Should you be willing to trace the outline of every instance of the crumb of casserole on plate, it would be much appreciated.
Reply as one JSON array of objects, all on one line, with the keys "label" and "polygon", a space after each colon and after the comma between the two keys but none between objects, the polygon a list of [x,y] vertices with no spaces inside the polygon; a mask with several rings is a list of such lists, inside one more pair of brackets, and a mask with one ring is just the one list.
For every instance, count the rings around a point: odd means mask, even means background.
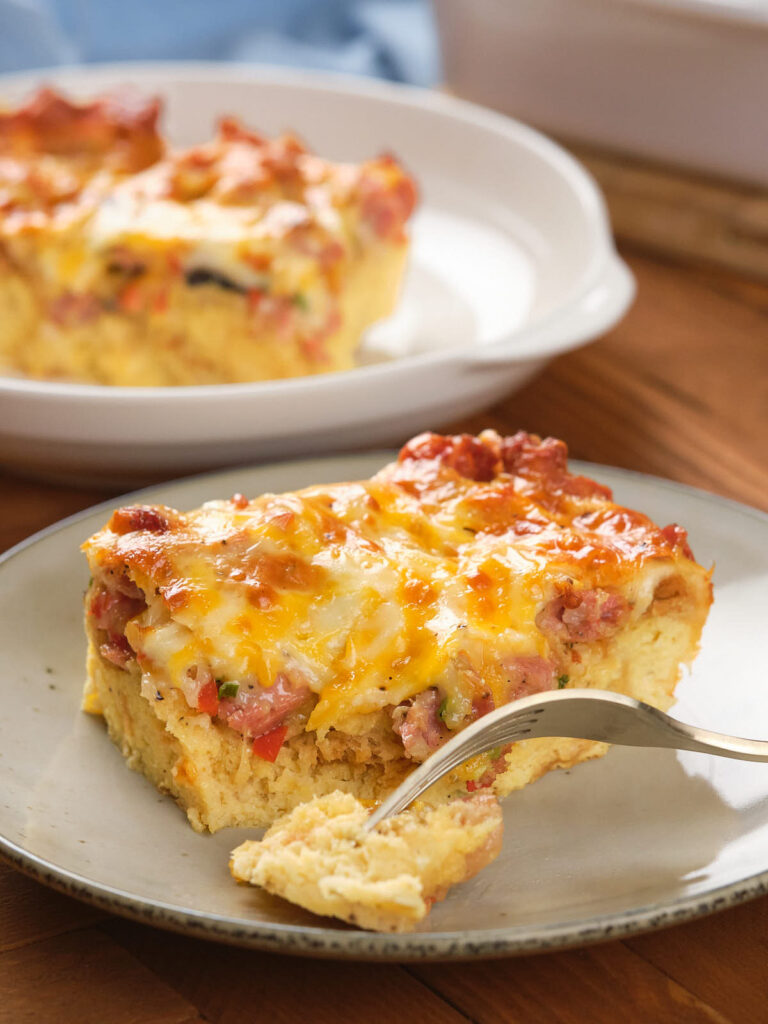
[{"label": "crumb of casserole on plate", "polygon": [[159,103],[120,96],[78,105],[47,89],[23,106],[0,114],[0,362],[6,370],[33,377],[133,386],[187,385],[262,380],[348,369],[364,328],[393,312],[408,252],[406,225],[417,201],[414,182],[388,154],[356,165],[329,162],[313,154],[292,134],[269,140],[228,117],[221,118],[215,139],[186,150],[167,150],[157,130]]},{"label": "crumb of casserole on plate", "polygon": [[503,825],[499,802],[490,794],[479,794],[433,808],[422,804],[386,820],[368,834],[362,831],[370,811],[350,794],[335,792],[303,804],[272,825],[261,841],[245,841],[231,853],[230,870],[237,881],[252,883],[320,915],[333,916],[366,929],[387,932],[407,932],[426,917],[434,903],[444,898],[451,887],[471,878],[495,859],[501,848]]},{"label": "crumb of casserole on plate", "polygon": [[[424,434],[407,443],[396,460],[367,481],[312,486],[295,492],[209,502],[191,513],[145,504],[120,508],[84,546],[93,578],[85,599],[89,648],[85,708],[104,714],[110,734],[133,766],[178,800],[196,829],[267,825],[298,804],[338,789],[368,801],[380,800],[446,739],[483,715],[520,697],[557,688],[587,686],[617,691],[666,710],[683,666],[694,657],[711,601],[710,574],[694,561],[683,527],[655,525],[647,516],[615,504],[607,487],[569,471],[565,444],[522,432],[507,438],[488,430],[478,437]],[[480,755],[448,774],[432,792],[435,799],[484,789],[502,796],[548,773],[606,753],[607,745],[580,739],[536,738]]]}]

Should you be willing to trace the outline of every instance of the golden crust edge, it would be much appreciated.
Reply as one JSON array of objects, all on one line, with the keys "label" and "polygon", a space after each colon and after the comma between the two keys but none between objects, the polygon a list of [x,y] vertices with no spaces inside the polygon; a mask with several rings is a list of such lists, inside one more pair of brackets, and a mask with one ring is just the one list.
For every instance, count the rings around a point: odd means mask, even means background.
[{"label": "golden crust edge", "polygon": [[[84,702],[85,710],[102,710],[110,736],[133,769],[142,773],[160,789],[172,795],[186,813],[194,829],[215,831],[226,826],[265,827],[300,803],[338,789],[368,801],[382,800],[415,766],[405,757],[360,764],[353,760],[321,760],[313,734],[304,733],[287,740],[274,765],[254,757],[243,738],[188,708],[181,693],[173,692],[155,706],[141,694],[141,678],[137,665],[123,671],[103,659],[97,651],[97,638],[91,632]],[[654,647],[662,633],[656,618],[641,620],[623,640],[608,647],[614,661],[601,669],[615,673],[615,689],[666,710],[672,702],[681,662],[690,661],[695,654],[707,607],[702,605],[695,618],[675,616],[665,618],[669,631],[674,624],[673,649],[664,659],[664,670],[653,675]],[[557,768],[570,768],[580,762],[605,755],[609,745],[576,739],[537,739],[517,743],[506,757],[506,769],[496,778],[492,790],[502,797]],[[429,802],[439,802],[466,791],[467,772],[457,768],[430,791]],[[588,685],[592,667],[586,659],[573,681],[575,685]],[[605,649],[596,644],[592,653],[605,656]],[[343,734],[336,734],[336,745],[343,743]]]}]

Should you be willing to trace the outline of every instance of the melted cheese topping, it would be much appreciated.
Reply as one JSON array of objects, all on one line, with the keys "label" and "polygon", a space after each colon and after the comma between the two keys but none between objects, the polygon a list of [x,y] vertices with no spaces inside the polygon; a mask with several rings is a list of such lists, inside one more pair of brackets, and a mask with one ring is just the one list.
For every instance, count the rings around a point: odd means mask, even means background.
[{"label": "melted cheese topping", "polygon": [[143,99],[129,94],[104,96],[82,104],[74,103],[51,89],[43,88],[16,110],[0,110],[0,234],[11,236],[55,231],[70,224],[123,176],[140,171],[157,161],[163,155],[163,143],[156,128],[161,105],[157,99]]},{"label": "melted cheese topping", "polygon": [[[19,139],[19,114],[6,115],[6,138],[0,113],[0,231],[16,263],[49,272],[60,288],[80,292],[104,286],[103,276],[121,269],[168,278],[182,271],[206,270],[244,289],[261,289],[276,295],[293,295],[312,288],[317,276],[329,278],[332,291],[338,263],[355,256],[355,249],[374,240],[404,243],[403,225],[416,201],[413,185],[393,158],[384,157],[359,165],[335,164],[311,154],[292,135],[267,141],[226,118],[217,138],[210,143],[161,157],[160,141],[153,135],[154,149],[139,135],[144,147],[130,162],[109,132],[112,124],[101,125],[100,147],[94,150],[89,138],[76,137],[64,152],[57,135],[55,152],[45,151],[51,140],[40,128],[40,112],[31,117],[37,131],[34,147]],[[37,254],[42,231],[54,253]],[[81,109],[67,105],[60,117],[81,117]]]},{"label": "melted cheese topping", "polygon": [[[306,727],[323,731],[438,686],[459,715],[488,690],[498,706],[508,700],[508,664],[516,656],[548,658],[552,641],[536,624],[537,613],[556,595],[570,589],[607,588],[621,593],[637,616],[648,608],[660,578],[699,567],[644,516],[615,506],[598,486],[549,468],[508,472],[499,463],[489,481],[465,476],[443,458],[401,457],[401,461],[367,482],[314,487],[288,495],[265,495],[240,508],[237,503],[216,500],[189,514],[157,509],[169,528],[160,532],[106,528],[85,545],[95,577],[124,572],[147,595],[148,609],[128,624],[126,634],[146,672],[182,688],[191,668],[203,662],[217,679],[272,685],[280,673],[309,686],[319,698]],[[500,438],[488,432],[479,443],[498,448]]]},{"label": "melted cheese topping", "polygon": [[[265,210],[255,206],[225,206],[205,198],[185,203],[140,194],[138,178],[114,190],[96,212],[85,233],[84,246],[93,259],[109,262],[111,253],[128,251],[148,267],[160,256],[171,254],[185,273],[202,270],[217,274],[244,290],[261,289],[275,295],[293,295],[311,290],[325,271],[324,255],[333,245],[336,262],[352,250],[357,226],[351,215],[345,220],[337,209],[330,208],[331,215],[320,221],[311,207],[291,201],[279,201]],[[169,276],[168,262],[159,267],[160,276]],[[305,241],[311,231],[313,242]],[[296,244],[288,240],[293,233]]]}]

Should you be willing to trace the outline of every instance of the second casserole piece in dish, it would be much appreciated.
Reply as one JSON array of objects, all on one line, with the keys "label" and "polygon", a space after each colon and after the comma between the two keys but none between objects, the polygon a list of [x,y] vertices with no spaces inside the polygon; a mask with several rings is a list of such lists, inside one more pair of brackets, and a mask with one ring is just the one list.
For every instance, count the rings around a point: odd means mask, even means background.
[{"label": "second casserole piece in dish", "polygon": [[188,385],[262,380],[348,369],[364,328],[393,312],[408,252],[406,225],[417,201],[414,182],[388,154],[360,164],[333,163],[313,154],[292,134],[269,140],[225,116],[213,141],[182,151],[166,150],[156,130],[159,103],[111,99],[77,105],[47,90],[19,109],[0,114],[0,364],[8,371],[33,377],[133,386]]},{"label": "second casserole piece in dish", "polygon": [[[615,505],[606,487],[568,471],[565,444],[522,433],[505,438],[489,431],[477,437],[420,435],[405,446],[397,460],[367,481],[316,486],[292,493],[211,502],[190,513],[155,505],[118,508],[105,528],[85,544],[93,579],[86,598],[89,660],[85,707],[104,714],[111,734],[131,764],[178,800],[196,829],[267,825],[300,803],[339,789],[369,802],[381,799],[447,738],[488,711],[528,694],[566,686],[610,688],[666,710],[683,664],[694,658],[711,600],[710,574],[695,562],[682,527],[659,527],[641,513]],[[432,795],[439,799],[485,790],[503,796],[546,773],[604,753],[607,745],[578,739],[533,739],[481,755],[448,775]]]}]

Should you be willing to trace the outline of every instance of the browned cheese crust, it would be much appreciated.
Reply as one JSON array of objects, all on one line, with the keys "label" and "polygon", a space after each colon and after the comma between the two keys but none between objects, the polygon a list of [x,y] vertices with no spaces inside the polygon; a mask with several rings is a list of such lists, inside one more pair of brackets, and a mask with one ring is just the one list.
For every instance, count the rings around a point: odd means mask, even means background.
[{"label": "browned cheese crust", "polygon": [[[214,502],[190,513],[146,505],[121,509],[85,546],[94,579],[86,601],[90,649],[86,708],[101,710],[129,762],[177,799],[197,829],[266,824],[313,796],[340,790],[368,801],[379,799],[450,736],[490,710],[526,695],[556,688],[586,686],[616,690],[666,710],[682,668],[696,652],[711,599],[710,574],[695,562],[681,527],[658,527],[642,514],[618,507],[603,486],[567,472],[563,443],[522,434],[506,439],[488,431],[479,438],[425,435],[407,444],[397,461],[369,481],[315,487],[292,494]],[[554,769],[604,754],[606,745],[571,739],[539,739],[516,743],[460,766],[429,797],[433,801],[482,789],[502,796]]]}]

